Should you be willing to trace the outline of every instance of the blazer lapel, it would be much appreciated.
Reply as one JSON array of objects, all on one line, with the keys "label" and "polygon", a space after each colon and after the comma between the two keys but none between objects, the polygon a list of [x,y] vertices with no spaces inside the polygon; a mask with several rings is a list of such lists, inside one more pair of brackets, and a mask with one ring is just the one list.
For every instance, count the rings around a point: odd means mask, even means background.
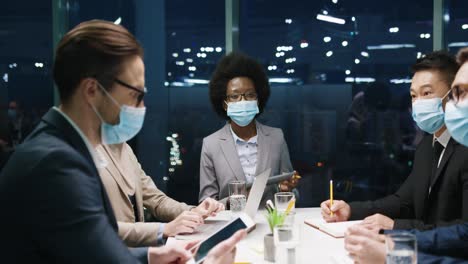
[{"label": "blazer lapel", "polygon": [[[127,199],[130,204],[132,204],[131,203],[127,195],[128,191],[128,188],[123,181],[126,174],[123,170],[120,165],[120,163],[113,155],[112,151],[108,146],[102,145],[102,147],[106,153],[106,156],[110,158],[110,163],[106,168],[106,169],[116,182],[122,192],[123,192]],[[123,152],[122,155],[126,155]]]},{"label": "blazer lapel", "polygon": [[415,195],[415,201],[414,206],[415,214],[416,218],[424,218],[427,211],[428,205],[428,199],[431,180],[432,166],[433,149],[432,145],[433,135],[426,135],[421,142],[419,146],[421,149],[417,152],[417,156],[414,157],[414,159],[417,163],[414,164],[413,171],[416,175],[415,181],[416,185],[421,187],[423,191],[424,195]]},{"label": "blazer lapel", "polygon": [[447,147],[444,152],[442,159],[438,168],[436,171],[436,174],[432,181],[430,187],[430,191],[441,175],[444,170],[445,166],[446,168],[447,163],[454,151],[456,142],[451,138],[448,144],[447,143]]},{"label": "blazer lapel", "polygon": [[220,141],[221,149],[227,162],[229,165],[233,173],[237,179],[245,181],[246,179],[245,175],[242,168],[232,135],[229,126],[231,126],[227,123],[223,129],[223,133],[220,136]]},{"label": "blazer lapel", "polygon": [[255,175],[258,175],[263,172],[268,168],[270,157],[269,158],[271,145],[272,144],[270,134],[264,130],[264,129],[263,125],[257,122],[257,132],[258,138],[257,143],[258,141],[257,164],[256,171]]}]

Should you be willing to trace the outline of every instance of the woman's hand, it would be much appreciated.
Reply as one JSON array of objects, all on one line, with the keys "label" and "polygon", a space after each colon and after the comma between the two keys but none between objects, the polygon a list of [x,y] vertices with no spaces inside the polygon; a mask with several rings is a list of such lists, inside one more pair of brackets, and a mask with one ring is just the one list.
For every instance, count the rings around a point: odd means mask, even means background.
[{"label": "woman's hand", "polygon": [[278,187],[281,192],[288,192],[292,190],[297,187],[300,178],[302,177],[296,172],[298,171],[294,171],[294,173],[292,177],[288,180],[282,181],[282,182],[278,184]]}]

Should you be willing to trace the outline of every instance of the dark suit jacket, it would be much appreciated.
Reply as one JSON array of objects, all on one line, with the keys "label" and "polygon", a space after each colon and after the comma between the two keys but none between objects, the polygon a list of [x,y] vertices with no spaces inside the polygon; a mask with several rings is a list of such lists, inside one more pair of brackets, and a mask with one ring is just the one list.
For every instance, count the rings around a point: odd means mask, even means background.
[{"label": "dark suit jacket", "polygon": [[[436,255],[454,258],[459,258],[468,260],[468,222],[465,223],[444,227],[437,228],[432,230],[421,232],[415,232],[418,243],[418,249],[419,251]],[[426,263],[425,261],[420,263]]]},{"label": "dark suit jacket", "polygon": [[[12,156],[0,175],[0,200],[2,205],[0,245],[1,262],[8,263],[136,263],[137,261],[117,235],[117,224],[109,202],[91,155],[81,137],[66,119],[58,111],[51,109],[43,118],[38,126]],[[139,250],[139,256],[144,262],[146,258],[146,251]]]},{"label": "dark suit jacket", "polygon": [[395,220],[394,229],[430,229],[435,227],[468,221],[468,148],[451,139],[446,148],[433,182],[430,181],[431,177],[433,154],[432,142],[433,136],[428,134],[423,139],[416,150],[412,172],[396,193],[375,201],[357,202],[350,203],[351,209],[351,220],[360,219],[376,213],[381,213]]},{"label": "dark suit jacket", "polygon": [[429,264],[463,264],[461,263],[467,264],[468,260],[464,259],[456,258],[445,256],[434,255],[421,252],[418,252],[418,263]]}]

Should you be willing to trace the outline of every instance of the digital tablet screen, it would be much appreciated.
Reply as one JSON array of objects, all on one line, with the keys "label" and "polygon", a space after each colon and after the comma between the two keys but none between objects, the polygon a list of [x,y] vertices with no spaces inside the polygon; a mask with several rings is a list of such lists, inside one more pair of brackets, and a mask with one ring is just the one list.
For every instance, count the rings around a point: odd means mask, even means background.
[{"label": "digital tablet screen", "polygon": [[201,243],[194,257],[196,263],[204,259],[210,250],[215,246],[221,242],[229,238],[237,231],[246,228],[246,224],[239,218],[238,218],[210,237],[206,240]]}]

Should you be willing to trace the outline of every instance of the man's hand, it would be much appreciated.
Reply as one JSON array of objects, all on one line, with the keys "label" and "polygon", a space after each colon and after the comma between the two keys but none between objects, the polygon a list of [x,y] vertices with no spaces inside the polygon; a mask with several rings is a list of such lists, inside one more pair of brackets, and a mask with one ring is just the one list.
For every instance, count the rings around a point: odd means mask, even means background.
[{"label": "man's hand", "polygon": [[356,225],[349,227],[345,234],[345,248],[349,253],[351,257],[355,263],[364,264],[370,264],[385,263],[386,250],[385,247],[385,239],[383,235],[380,235],[376,232],[368,229],[360,225]]},{"label": "man's hand", "polygon": [[[334,200],[333,205],[330,209],[330,200],[328,200],[321,203],[321,212],[323,219],[327,222],[338,222],[345,221],[349,220],[351,213],[351,209],[349,205],[344,201],[340,200]],[[333,210],[333,216],[330,215]]]},{"label": "man's hand", "polygon": [[192,253],[180,245],[175,244],[161,247],[152,247],[148,249],[148,260],[150,264],[174,264],[172,263],[179,264],[184,264],[192,258]]},{"label": "man's hand", "polygon": [[373,215],[365,218],[361,224],[362,226],[366,227],[366,228],[377,232],[381,229],[383,229],[392,230],[394,226],[394,220],[384,215],[380,214],[375,214]]},{"label": "man's hand", "polygon": [[203,218],[197,213],[189,211],[184,211],[175,219],[164,226],[163,237],[169,237],[174,236],[178,234],[185,233],[193,233],[196,228],[204,223]]},{"label": "man's hand", "polygon": [[217,213],[225,209],[223,204],[211,198],[206,198],[200,205],[192,209],[191,211],[197,213],[204,218],[211,216],[215,216],[216,214]]},{"label": "man's hand", "polygon": [[228,239],[220,243],[212,249],[209,252],[206,259],[205,258],[204,264],[230,264],[234,263],[235,256],[236,250],[236,244],[246,236],[247,232],[244,230],[239,230],[232,236]]}]

